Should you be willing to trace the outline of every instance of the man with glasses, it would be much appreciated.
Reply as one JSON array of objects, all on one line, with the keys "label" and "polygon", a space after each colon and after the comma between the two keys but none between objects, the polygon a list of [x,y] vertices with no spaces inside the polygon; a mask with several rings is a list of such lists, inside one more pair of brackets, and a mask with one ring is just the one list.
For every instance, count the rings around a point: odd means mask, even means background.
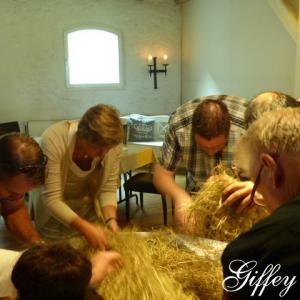
[{"label": "man with glasses", "polygon": [[[246,128],[250,127],[253,122],[262,116],[265,112],[275,111],[280,109],[289,107],[294,108],[300,107],[300,103],[299,99],[297,99],[287,94],[281,92],[275,91],[268,91],[257,95],[250,100],[245,111],[244,116]],[[243,201],[243,208],[245,209],[252,206],[254,202],[257,204],[261,203],[263,200],[261,194],[255,192],[255,186],[251,193],[251,200],[249,197]],[[230,206],[240,199],[231,196],[227,198],[226,204]],[[224,192],[230,195],[231,191],[237,186],[235,185],[227,187]]]},{"label": "man with glasses", "polygon": [[[300,108],[285,108],[263,114],[259,119],[255,121],[236,145],[235,157],[237,165],[245,169],[255,183],[252,192],[252,201],[264,206],[270,212],[270,216],[253,226],[251,230],[241,235],[227,246],[222,256],[222,261],[224,277],[223,286],[225,299],[235,300],[252,299],[300,299],[300,243],[299,239],[300,233],[300,143]],[[256,202],[253,198],[256,189],[263,197],[260,202]]]},{"label": "man with glasses", "polygon": [[25,194],[44,183],[45,173],[45,168],[47,161],[47,157],[43,155],[42,151],[37,143],[30,137],[18,134],[18,133],[5,135],[0,138],[0,212],[4,219],[7,227],[14,237],[26,245],[31,245],[40,241],[40,237],[33,225],[30,216],[23,199]]}]

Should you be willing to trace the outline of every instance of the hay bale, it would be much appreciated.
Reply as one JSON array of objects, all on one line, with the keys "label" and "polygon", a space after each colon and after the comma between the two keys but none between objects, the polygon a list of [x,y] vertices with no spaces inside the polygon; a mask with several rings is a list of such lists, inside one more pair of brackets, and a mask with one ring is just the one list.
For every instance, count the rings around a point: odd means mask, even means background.
[{"label": "hay bale", "polygon": [[224,207],[222,200],[222,194],[225,188],[238,180],[228,175],[224,172],[221,173],[212,177],[204,184],[199,192],[192,196],[193,201],[188,209],[188,222],[193,223],[193,230],[195,235],[211,239],[229,242],[236,238],[240,234],[248,230],[256,223],[267,216],[268,214],[264,208],[249,209],[239,214],[236,213],[236,206],[228,207]]}]

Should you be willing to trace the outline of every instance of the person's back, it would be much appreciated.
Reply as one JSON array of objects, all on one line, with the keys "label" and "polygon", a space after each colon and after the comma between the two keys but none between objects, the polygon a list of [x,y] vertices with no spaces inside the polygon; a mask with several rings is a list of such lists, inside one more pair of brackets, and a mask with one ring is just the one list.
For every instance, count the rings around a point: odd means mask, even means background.
[{"label": "person's back", "polygon": [[[224,287],[226,287],[228,299],[236,300],[257,299],[280,299],[279,295],[286,295],[283,299],[295,300],[299,299],[300,291],[300,287],[299,283],[295,284],[294,275],[297,281],[300,275],[300,243],[298,242],[300,231],[300,222],[299,218],[300,206],[300,196],[293,201],[275,211],[272,215],[258,223],[248,232],[241,235],[234,241],[227,246],[222,256],[222,261],[224,276]],[[244,271],[243,275],[238,273]],[[235,283],[238,286],[234,287]]]}]

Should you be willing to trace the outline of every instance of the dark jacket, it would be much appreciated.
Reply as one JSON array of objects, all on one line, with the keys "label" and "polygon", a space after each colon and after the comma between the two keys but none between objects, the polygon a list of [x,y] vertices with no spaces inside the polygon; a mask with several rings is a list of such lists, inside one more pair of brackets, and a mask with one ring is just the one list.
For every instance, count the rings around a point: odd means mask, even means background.
[{"label": "dark jacket", "polygon": [[[273,214],[255,225],[250,231],[241,235],[227,246],[222,256],[222,261],[225,287],[224,298],[232,300],[257,299],[300,299],[300,194],[295,199],[278,208]],[[239,269],[245,272],[241,275],[235,272]],[[264,288],[263,282],[270,284]],[[236,292],[231,287],[236,284]],[[287,287],[293,283],[295,284],[289,288]],[[285,296],[280,298],[280,294]],[[258,282],[262,285],[257,286]],[[241,265],[245,266],[241,269]],[[237,281],[236,277],[240,277]]]}]

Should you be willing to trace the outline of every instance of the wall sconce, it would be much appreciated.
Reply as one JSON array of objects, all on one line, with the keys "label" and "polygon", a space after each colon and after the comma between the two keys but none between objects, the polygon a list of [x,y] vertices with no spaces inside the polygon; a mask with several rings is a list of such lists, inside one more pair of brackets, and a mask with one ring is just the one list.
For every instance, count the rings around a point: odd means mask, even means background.
[{"label": "wall sconce", "polygon": [[157,69],[157,57],[148,56],[148,62],[150,78],[151,77],[153,73],[154,82],[154,89],[158,89],[157,84],[157,73],[164,73],[166,77],[167,71],[167,66],[168,66],[167,62],[168,56],[166,55],[163,56],[164,63],[162,64],[164,67],[164,69]]}]

